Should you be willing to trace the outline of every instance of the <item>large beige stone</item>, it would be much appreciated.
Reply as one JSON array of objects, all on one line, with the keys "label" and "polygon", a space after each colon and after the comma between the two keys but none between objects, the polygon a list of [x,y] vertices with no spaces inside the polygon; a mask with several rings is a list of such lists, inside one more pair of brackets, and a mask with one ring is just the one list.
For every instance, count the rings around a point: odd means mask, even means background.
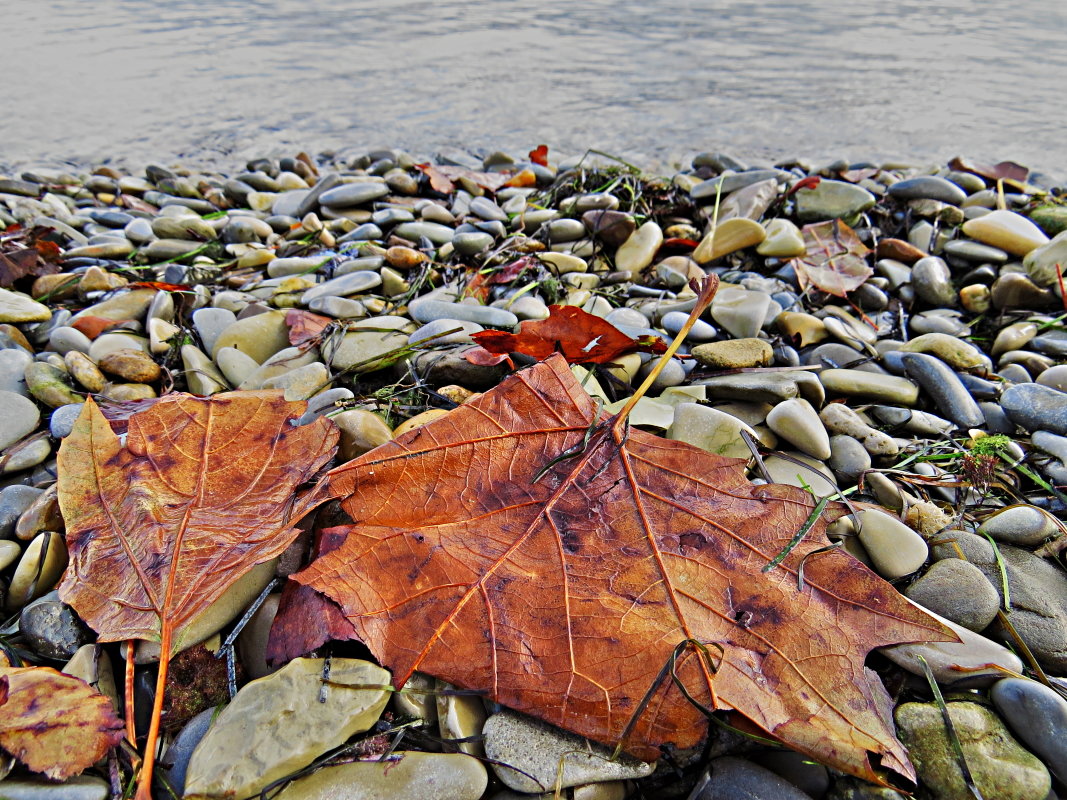
[{"label": "large beige stone", "polygon": [[1023,257],[1033,250],[1049,242],[1048,236],[1034,223],[1021,215],[1011,211],[998,209],[986,215],[966,221],[962,227],[963,234],[978,241]]},{"label": "large beige stone", "polygon": [[462,754],[429,753],[413,751],[392,753],[385,761],[365,761],[326,767],[293,782],[279,795],[278,800],[417,800],[443,798],[450,800],[478,800],[485,791],[488,781],[486,769],[476,758]]},{"label": "large beige stone", "polygon": [[0,323],[22,323],[48,321],[51,317],[51,311],[47,306],[34,300],[27,295],[0,288]]},{"label": "large beige stone", "polygon": [[270,311],[235,321],[224,329],[217,339],[212,350],[214,358],[223,347],[235,347],[248,355],[261,364],[276,353],[289,346],[288,327],[285,323],[285,311]]},{"label": "large beige stone", "polygon": [[[186,778],[186,798],[245,798],[256,794],[272,782],[302,768],[333,747],[338,746],[354,734],[369,729],[377,721],[389,698],[390,673],[368,662],[351,659],[332,659],[328,685],[322,681],[323,659],[298,658],[276,673],[246,684],[220,714],[192,754]],[[344,683],[358,688],[345,688]]]}]

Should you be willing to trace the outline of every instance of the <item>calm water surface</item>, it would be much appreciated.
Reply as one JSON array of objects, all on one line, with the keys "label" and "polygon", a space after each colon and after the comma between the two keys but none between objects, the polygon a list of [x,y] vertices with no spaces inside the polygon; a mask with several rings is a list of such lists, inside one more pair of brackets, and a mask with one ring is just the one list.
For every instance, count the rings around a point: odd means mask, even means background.
[{"label": "calm water surface", "polygon": [[669,164],[701,150],[722,150],[755,162],[790,156],[943,160],[957,154],[988,160],[1011,159],[1067,177],[1067,1],[994,2],[983,0],[748,2],[741,0],[471,0],[453,3],[424,0],[5,0],[0,65],[0,166],[106,160],[132,165],[177,159],[229,167],[255,155],[399,145],[420,154],[449,149],[525,151],[543,141],[557,154],[579,154],[591,146],[650,165]]}]

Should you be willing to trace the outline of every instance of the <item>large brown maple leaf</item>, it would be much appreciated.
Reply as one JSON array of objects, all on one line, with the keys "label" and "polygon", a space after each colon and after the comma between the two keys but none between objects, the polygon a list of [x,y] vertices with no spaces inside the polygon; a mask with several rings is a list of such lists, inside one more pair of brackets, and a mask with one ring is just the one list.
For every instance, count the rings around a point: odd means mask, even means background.
[{"label": "large brown maple leaf", "polygon": [[[750,484],[742,463],[627,427],[622,417],[595,422],[596,410],[560,355],[513,375],[480,398],[331,472],[331,490],[355,522],[343,544],[294,577],[338,602],[359,636],[392,672],[399,687],[416,668],[603,743],[616,744],[640,758],[655,759],[660,744],[693,747],[705,735],[707,721],[670,680],[656,681],[678,645],[690,639],[707,644],[710,660],[689,649],[677,661],[677,675],[693,697],[709,709],[734,709],[786,744],[848,773],[885,783],[867,756],[875,753],[883,766],[914,779],[912,768],[889,723],[890,699],[863,659],[875,647],[919,640],[955,640],[953,634],[900,596],[895,589],[837,548],[805,558],[828,544],[821,519],[776,568],[761,571],[790,541],[813,512],[811,497],[791,486]],[[803,561],[805,581],[801,590],[796,572]]]}]

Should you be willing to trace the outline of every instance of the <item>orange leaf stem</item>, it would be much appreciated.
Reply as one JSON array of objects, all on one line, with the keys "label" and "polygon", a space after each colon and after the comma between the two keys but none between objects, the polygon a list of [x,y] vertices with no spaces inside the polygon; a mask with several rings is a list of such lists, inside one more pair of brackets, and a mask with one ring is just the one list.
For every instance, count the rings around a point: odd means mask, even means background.
[{"label": "orange leaf stem", "polygon": [[138,787],[136,800],[152,800],[151,788],[157,749],[160,724],[171,652],[173,627],[167,618],[161,618],[161,652],[149,729],[144,749],[143,763],[138,778]]}]

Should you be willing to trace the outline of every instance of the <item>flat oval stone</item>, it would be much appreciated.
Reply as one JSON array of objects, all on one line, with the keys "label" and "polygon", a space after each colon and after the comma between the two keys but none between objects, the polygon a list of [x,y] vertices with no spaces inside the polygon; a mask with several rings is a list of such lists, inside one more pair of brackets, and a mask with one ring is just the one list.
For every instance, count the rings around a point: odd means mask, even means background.
[{"label": "flat oval stone", "polygon": [[60,579],[68,563],[68,553],[61,534],[46,531],[37,535],[24,550],[10,582],[6,600],[6,609],[10,612],[17,611],[31,601],[46,594],[53,589]]},{"label": "flat oval stone", "polygon": [[353,734],[369,729],[377,720],[389,699],[389,672],[361,660],[332,658],[330,674],[331,681],[375,688],[346,689],[322,686],[323,659],[297,658],[277,672],[246,684],[222,711],[194,751],[186,775],[185,797],[246,797],[258,793],[271,782],[311,763],[316,757],[347,740]]},{"label": "flat oval stone", "polygon": [[961,239],[947,242],[942,250],[946,255],[983,264],[1003,264],[1007,262],[1009,257],[1005,251],[991,246],[968,240]]},{"label": "flat oval stone", "polygon": [[235,347],[248,355],[260,364],[279,351],[289,346],[288,327],[285,323],[285,311],[270,311],[236,320],[219,335],[211,352],[214,357],[223,347]]},{"label": "flat oval stone", "polygon": [[648,221],[635,230],[617,250],[615,256],[615,265],[617,270],[628,272],[633,276],[639,274],[651,264],[664,239],[662,230],[658,224],[652,221]]},{"label": "flat oval stone", "polygon": [[508,311],[487,306],[453,303],[429,299],[420,299],[409,304],[409,312],[412,318],[421,323],[425,323],[440,319],[452,319],[468,321],[491,327],[511,328],[518,324],[518,318]]},{"label": "flat oval stone", "polygon": [[100,778],[86,775],[78,775],[68,778],[60,783],[48,781],[43,778],[21,777],[8,777],[3,780],[3,797],[7,800],[106,800],[110,795],[110,787],[107,781]]},{"label": "flat oval stone", "polygon": [[693,200],[713,203],[716,197],[724,198],[731,193],[752,185],[770,180],[778,180],[779,174],[778,170],[747,170],[747,171],[727,173],[699,183],[690,189],[690,195]]},{"label": "flat oval stone", "polygon": [[986,519],[978,529],[979,533],[987,534],[998,541],[1022,547],[1030,547],[1038,545],[1060,532],[1061,528],[1055,519],[1045,511],[1035,506],[1023,504],[1018,504],[1002,509]]},{"label": "flat oval stone", "polygon": [[667,431],[667,438],[684,442],[712,453],[729,458],[751,458],[751,452],[741,436],[741,431],[747,431],[756,442],[760,439],[753,429],[739,418],[715,408],[701,405],[695,402],[683,402],[675,406],[672,424]]},{"label": "flat oval stone", "polygon": [[855,514],[859,529],[859,538],[870,557],[876,571],[886,579],[892,580],[909,575],[921,567],[928,557],[929,551],[926,543],[919,534],[897,519],[876,510],[866,509]]},{"label": "flat oval stone", "polygon": [[366,292],[381,285],[382,279],[379,273],[371,271],[356,271],[328,280],[305,291],[301,297],[301,303],[306,305],[319,298],[330,296],[337,296],[341,297]]},{"label": "flat oval stone", "polygon": [[488,785],[487,770],[477,759],[461,753],[430,753],[414,751],[398,751],[383,760],[360,761],[321,768],[309,775],[295,780],[278,796],[278,800],[372,800],[377,797],[393,800],[424,800],[431,797],[440,800],[479,800]]},{"label": "flat oval stone", "polygon": [[787,258],[794,258],[805,254],[806,248],[800,229],[789,220],[781,218],[775,218],[764,223],[766,235],[763,241],[757,245],[756,252],[760,255],[768,257]]},{"label": "flat oval stone", "polygon": [[799,189],[795,195],[796,211],[797,217],[801,222],[806,223],[849,217],[863,212],[875,206],[876,199],[873,194],[860,186],[840,181],[822,179],[816,187]]},{"label": "flat oval stone", "polygon": [[940,177],[927,175],[914,177],[899,181],[889,186],[887,192],[890,196],[901,199],[931,199],[958,206],[968,197],[965,191],[952,182]]},{"label": "flat oval stone", "polygon": [[4,409],[0,417],[0,450],[5,449],[35,431],[40,420],[40,412],[34,403],[21,394],[0,390],[0,408]]},{"label": "flat oval stone", "polygon": [[1018,256],[1025,256],[1031,251],[1049,242],[1048,236],[1028,218],[1011,211],[998,209],[984,216],[964,222],[961,228],[964,234],[979,241]]},{"label": "flat oval stone", "polygon": [[1067,394],[1036,383],[1015,384],[1001,394],[1001,406],[1012,421],[1029,431],[1046,430],[1061,436],[1067,435]]},{"label": "flat oval stone", "polygon": [[48,307],[24,294],[0,288],[0,323],[11,323],[42,322],[52,319],[52,312]]},{"label": "flat oval stone", "polygon": [[714,800],[718,798],[733,798],[749,800],[808,800],[812,797],[770,770],[745,759],[736,757],[721,757],[710,761],[711,777],[698,796],[699,800]]},{"label": "flat oval stone", "polygon": [[985,419],[977,404],[958,377],[947,364],[936,357],[920,353],[904,353],[901,358],[908,376],[915,380],[932,399],[936,407],[948,418],[962,428],[973,428],[983,426]]},{"label": "flat oval stone", "polygon": [[916,675],[925,676],[918,656],[922,655],[926,660],[938,683],[945,687],[966,688],[987,686],[1002,677],[1005,670],[1017,673],[1022,672],[1022,661],[1006,648],[979,634],[941,617],[927,609],[928,613],[951,629],[960,638],[961,642],[935,642],[909,643],[880,648],[880,652],[899,666]]},{"label": "flat oval stone", "polygon": [[962,370],[983,368],[986,364],[986,360],[980,350],[970,343],[956,337],[941,333],[929,333],[920,335],[903,344],[899,349],[904,352],[924,353],[936,356],[952,368]]},{"label": "flat oval stone", "polygon": [[1000,604],[999,595],[982,572],[968,561],[952,558],[937,561],[917,580],[907,587],[904,594],[915,602],[956,623],[973,631],[979,632],[986,628],[996,617]]},{"label": "flat oval stone", "polygon": [[394,232],[397,236],[416,242],[420,237],[424,237],[434,244],[441,245],[451,242],[455,232],[453,228],[442,224],[424,221],[416,221],[399,224]]},{"label": "flat oval stone", "polygon": [[828,434],[818,414],[808,401],[801,398],[794,398],[777,404],[767,416],[767,425],[773,432],[802,451],[817,459],[828,460],[831,454]]},{"label": "flat oval stone", "polygon": [[340,185],[321,193],[318,198],[319,202],[324,206],[329,206],[337,208],[348,208],[361,205],[389,194],[389,187],[383,182],[355,182]]},{"label": "flat oval stone", "polygon": [[825,369],[818,374],[818,378],[827,391],[841,395],[909,406],[915,405],[918,399],[919,386],[904,378],[851,369]]},{"label": "flat oval stone", "polygon": [[936,256],[928,256],[917,261],[912,268],[911,275],[912,284],[920,299],[938,308],[956,305],[956,293],[951,281],[951,272],[944,260]]}]

